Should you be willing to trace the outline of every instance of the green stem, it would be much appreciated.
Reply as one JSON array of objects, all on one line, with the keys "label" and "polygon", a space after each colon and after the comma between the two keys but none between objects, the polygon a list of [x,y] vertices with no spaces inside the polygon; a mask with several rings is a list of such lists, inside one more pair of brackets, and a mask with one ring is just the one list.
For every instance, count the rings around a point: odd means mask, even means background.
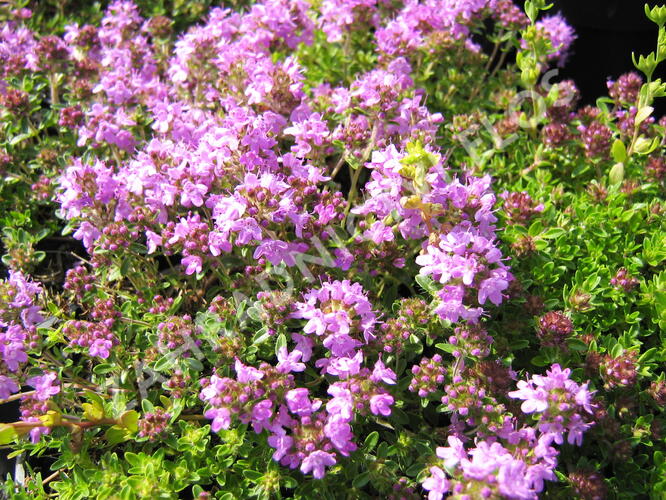
[{"label": "green stem", "polygon": [[15,394],[8,397],[4,399],[0,399],[0,405],[13,401],[20,399],[25,396],[29,396],[35,393],[36,391],[32,390],[34,391],[29,391]]},{"label": "green stem", "polygon": [[492,79],[492,78],[503,65],[506,59],[508,53],[508,49],[505,44],[504,50],[503,50],[499,60],[497,64],[493,69],[489,76],[488,75],[488,79]]},{"label": "green stem", "polygon": [[351,183],[350,190],[347,201],[347,206],[345,210],[345,220],[348,215],[352,205],[355,200],[356,196],[356,190],[361,171],[362,171],[363,167],[362,165],[355,169],[350,165],[349,167],[351,176]]},{"label": "green stem", "polygon": [[51,106],[52,108],[58,104],[59,102],[57,75],[56,73],[52,72],[48,76],[50,90],[50,94]]},{"label": "green stem", "polygon": [[[493,50],[484,68],[484,71],[487,72],[489,71],[493,61],[496,56],[498,51],[501,44],[499,40],[494,44]],[[499,36],[501,39],[501,32]]]}]

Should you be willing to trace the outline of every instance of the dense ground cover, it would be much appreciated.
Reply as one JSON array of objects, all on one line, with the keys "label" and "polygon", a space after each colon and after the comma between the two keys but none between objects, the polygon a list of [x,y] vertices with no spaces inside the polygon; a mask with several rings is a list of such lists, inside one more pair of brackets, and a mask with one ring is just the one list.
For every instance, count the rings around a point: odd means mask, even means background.
[{"label": "dense ground cover", "polygon": [[14,466],[1,491],[10,498],[430,498],[666,498],[666,334],[665,120],[653,115],[653,101],[666,95],[657,67],[666,57],[666,7],[646,7],[645,13],[655,24],[655,52],[633,56],[638,70],[608,82],[608,93],[591,106],[579,106],[575,82],[556,78],[577,35],[540,0],[526,1],[524,10],[507,0],[347,1],[268,0],[217,7],[199,3],[116,2],[84,8],[69,2],[0,5],[0,214],[5,272],[0,283],[0,402],[6,410],[0,442]]}]

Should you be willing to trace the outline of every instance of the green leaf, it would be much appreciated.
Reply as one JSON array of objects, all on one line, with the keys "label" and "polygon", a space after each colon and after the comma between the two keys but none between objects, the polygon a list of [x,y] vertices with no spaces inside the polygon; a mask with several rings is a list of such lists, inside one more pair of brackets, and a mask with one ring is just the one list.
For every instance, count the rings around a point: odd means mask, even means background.
[{"label": "green leaf", "polygon": [[565,230],[561,228],[550,228],[540,235],[541,238],[548,239],[554,239],[564,234],[567,234]]},{"label": "green leaf", "polygon": [[253,306],[253,307],[248,308],[246,312],[249,317],[253,320],[257,322],[261,322],[261,317],[259,308]]},{"label": "green leaf", "polygon": [[611,169],[608,174],[609,180],[612,185],[616,185],[621,183],[623,181],[625,172],[624,164],[621,162],[617,162]]},{"label": "green leaf", "polygon": [[86,420],[92,421],[96,421],[100,420],[104,418],[104,410],[103,405],[97,402],[91,403],[82,403],[82,407],[84,411],[83,415]]},{"label": "green leaf", "polygon": [[366,438],[364,442],[364,448],[365,448],[367,452],[371,452],[375,447],[377,444],[379,437],[379,435],[377,431],[372,431]]},{"label": "green leaf", "polygon": [[270,336],[268,332],[268,328],[264,326],[259,330],[256,333],[253,338],[253,339],[252,343],[256,345],[264,342],[267,341]]},{"label": "green leaf", "polygon": [[585,342],[580,339],[576,338],[571,338],[566,341],[569,348],[574,351],[581,352],[587,352],[588,348],[588,346]]},{"label": "green leaf", "polygon": [[287,346],[287,339],[284,333],[280,333],[277,338],[276,340],[275,347],[275,351],[276,357],[282,348]]},{"label": "green leaf", "polygon": [[[635,126],[638,126],[650,116],[654,110],[654,108],[650,106],[645,106],[638,110],[636,114],[635,121]],[[622,161],[620,160],[615,160],[618,161]]]},{"label": "green leaf", "polygon": [[448,343],[439,343],[435,345],[435,347],[443,351],[448,353],[452,353],[460,349],[456,346],[452,344]]},{"label": "green leaf", "polygon": [[424,465],[419,463],[416,463],[412,465],[405,471],[405,474],[409,477],[415,477],[424,469]]},{"label": "green leaf", "polygon": [[627,156],[627,151],[625,146],[622,140],[616,139],[612,146],[611,151],[614,161],[619,163],[624,162]]},{"label": "green leaf", "polygon": [[115,366],[111,364],[107,363],[102,363],[93,367],[93,371],[95,374],[102,375],[109,373],[114,370]]},{"label": "green leaf", "polygon": [[658,356],[659,349],[653,347],[645,351],[639,358],[637,363],[642,364],[659,361]]},{"label": "green leaf", "polygon": [[12,425],[0,424],[0,445],[5,445],[13,442],[18,435],[15,429]]},{"label": "green leaf", "polygon": [[193,357],[187,357],[189,358],[184,358],[184,363],[192,370],[196,372],[200,372],[203,371],[204,367],[202,363],[197,359]]},{"label": "green leaf", "polygon": [[106,430],[105,434],[105,438],[109,444],[113,445],[118,444],[127,440],[130,438],[130,434],[124,428],[114,425]]},{"label": "green leaf", "polygon": [[524,8],[525,12],[530,20],[531,23],[534,24],[538,15],[539,11],[538,7],[530,0],[526,0]]},{"label": "green leaf", "polygon": [[426,291],[433,295],[435,293],[439,290],[435,283],[430,276],[420,274],[415,277],[415,281]]},{"label": "green leaf", "polygon": [[542,355],[538,355],[534,357],[533,357],[531,361],[533,365],[541,367],[545,366],[549,364],[549,361]]},{"label": "green leaf", "polygon": [[368,483],[370,475],[369,471],[366,470],[354,478],[352,485],[356,488],[362,488]]},{"label": "green leaf", "polygon": [[511,342],[510,347],[511,351],[520,350],[529,347],[529,340],[525,339],[518,339]]},{"label": "green leaf", "polygon": [[119,421],[122,426],[132,432],[138,432],[138,424],[139,414],[136,410],[131,410],[125,412],[120,416]]},{"label": "green leaf", "polygon": [[536,220],[536,221],[532,223],[528,230],[528,235],[534,237],[538,236],[539,235],[543,232],[543,224],[538,220]]},{"label": "green leaf", "polygon": [[143,399],[141,405],[142,407],[142,411],[145,413],[153,412],[154,411],[154,407],[152,403],[148,400],[147,399]]},{"label": "green leaf", "polygon": [[153,366],[153,369],[157,371],[163,371],[169,369],[175,365],[176,361],[172,353],[167,353],[167,354],[158,359]]},{"label": "green leaf", "polygon": [[129,451],[124,453],[124,457],[127,462],[133,467],[141,467],[141,465],[143,461],[140,455]]},{"label": "green leaf", "polygon": [[243,470],[242,474],[246,478],[256,482],[262,479],[263,478],[263,474],[257,471],[251,470]]}]

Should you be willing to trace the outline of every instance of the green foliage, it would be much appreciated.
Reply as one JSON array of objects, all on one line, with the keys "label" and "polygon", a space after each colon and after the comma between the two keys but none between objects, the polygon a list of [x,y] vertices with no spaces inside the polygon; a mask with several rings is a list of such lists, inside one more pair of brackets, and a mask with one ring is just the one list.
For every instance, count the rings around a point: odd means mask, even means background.
[{"label": "green foliage", "polygon": [[[499,196],[495,205],[502,247],[515,277],[507,303],[493,309],[487,324],[500,365],[535,373],[554,363],[572,368],[575,378],[597,391],[597,425],[586,435],[584,448],[563,445],[558,472],[560,481],[549,485],[543,498],[571,498],[575,492],[564,471],[603,470],[610,498],[666,498],[666,414],[653,388],[666,378],[666,208],[664,179],[650,174],[650,164],[664,157],[664,126],[654,122],[654,100],[666,96],[666,84],[651,77],[666,58],[666,7],[645,7],[646,16],[658,25],[657,49],[633,60],[647,78],[632,104],[600,97],[593,119],[608,129],[609,138],[599,154],[589,154],[579,129],[589,125],[590,117],[578,112],[566,125],[568,137],[557,144],[544,139],[559,107],[573,113],[563,84],[550,85],[544,75],[553,46],[534,27],[540,11],[550,8],[544,0],[527,0],[524,8],[531,22],[525,30],[502,32],[494,26],[472,26],[471,31],[495,46],[492,55],[447,42],[416,54],[411,76],[425,94],[428,108],[446,117],[437,140],[446,156],[441,158],[420,141],[409,142],[399,173],[415,194],[402,200],[404,207],[435,211],[437,204],[424,205],[420,195],[428,189],[427,171],[442,160],[450,171],[492,176],[496,193],[525,193],[544,206],[524,218],[517,217]],[[316,481],[276,463],[264,436],[242,425],[214,433],[202,413],[198,382],[212,366],[220,376],[231,376],[236,353],[252,364],[275,358],[288,341],[292,317],[275,326],[248,286],[241,257],[222,254],[218,261],[239,300],[230,299],[224,314],[200,308],[218,294],[230,291],[199,274],[181,281],[168,255],[160,262],[146,259],[147,246],[138,240],[121,253],[99,251],[109,260],[96,273],[102,287],[82,292],[83,311],[68,306],[74,295],[46,295],[44,307],[52,319],[38,330],[60,374],[70,381],[62,408],[50,407],[41,422],[53,431],[34,444],[26,440],[27,430],[0,424],[0,443],[25,456],[28,479],[21,487],[8,478],[1,488],[8,498],[121,499],[204,497],[209,491],[217,498],[300,499],[387,498],[400,478],[413,487],[427,475],[435,446],[444,444],[448,416],[429,401],[409,392],[410,370],[424,352],[451,355],[458,347],[444,340],[454,332],[451,324],[432,317],[408,332],[404,353],[383,356],[399,378],[394,392],[402,395],[389,417],[354,421],[359,446],[349,459],[330,468],[324,478]],[[69,252],[55,247],[61,229],[53,201],[55,181],[72,157],[93,153],[77,145],[75,129],[57,124],[62,103],[79,104],[67,75],[35,71],[9,83],[27,99],[18,114],[0,110],[0,149],[11,159],[0,167],[0,224],[4,266],[41,276],[47,285],[61,284],[65,268],[47,268],[47,249],[61,256]],[[303,70],[305,91],[312,93],[321,83],[350,86],[358,76],[384,63],[372,47],[372,30],[348,32],[341,43],[328,43],[322,30],[316,30],[313,44],[299,46],[295,54]],[[96,302],[109,299],[119,304],[118,345],[112,357],[102,362],[80,361],[82,349],[65,345],[63,330]],[[409,261],[404,275],[365,277],[381,310],[397,312],[399,293],[430,300],[441,288],[430,276],[417,275]],[[39,3],[28,25],[43,34],[61,34],[67,22],[98,23],[105,5],[62,0]],[[158,1],[137,2],[145,16],[168,16],[172,32],[164,42],[168,49],[177,35],[201,19],[213,2]],[[196,357],[184,350],[179,357],[158,350],[160,325],[186,313],[199,344]],[[545,345],[538,335],[540,318],[548,311],[559,311],[572,321],[573,330],[560,346]],[[351,191],[371,175],[363,167],[368,158],[350,155],[340,140],[329,154],[349,165]],[[613,385],[603,364],[624,358],[634,360],[637,376],[630,384]],[[140,419],[156,411],[169,412],[168,428],[157,441],[141,434]],[[162,293],[174,299],[165,309],[146,312],[145,299]],[[310,368],[297,376],[305,387],[316,387],[323,377]],[[284,291],[292,284],[277,273],[271,277],[271,288]],[[625,287],[616,283],[621,270],[636,281]],[[150,123],[138,119],[137,133],[150,135]],[[50,457],[48,465],[32,466],[31,459]],[[627,124],[620,119],[634,106],[636,115]],[[231,6],[244,9],[250,4],[239,0]]]}]

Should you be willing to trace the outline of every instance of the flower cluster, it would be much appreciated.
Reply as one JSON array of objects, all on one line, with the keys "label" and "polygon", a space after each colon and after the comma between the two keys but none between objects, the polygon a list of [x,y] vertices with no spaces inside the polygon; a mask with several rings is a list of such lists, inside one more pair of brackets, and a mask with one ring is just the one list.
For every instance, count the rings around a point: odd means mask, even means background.
[{"label": "flower cluster", "polygon": [[568,444],[582,445],[583,433],[592,426],[592,422],[586,421],[585,413],[593,414],[592,398],[593,392],[588,389],[587,384],[579,384],[570,379],[571,372],[569,368],[563,369],[556,363],[547,372],[545,376],[539,375],[534,375],[527,381],[522,380],[517,383],[518,390],[507,393],[509,397],[523,400],[521,408],[524,413],[533,414],[538,420],[538,428],[544,435],[549,436],[560,445],[566,432]]},{"label": "flower cluster", "polygon": [[561,311],[551,311],[538,318],[537,334],[543,346],[549,346],[561,348],[563,347],[567,338],[573,331],[573,322]]},{"label": "flower cluster", "polygon": [[[563,64],[577,37],[561,15],[538,16],[545,2],[526,3],[527,15],[511,0],[261,0],[212,9],[197,22],[203,0],[184,6],[113,0],[101,16],[95,7],[65,27],[60,15],[40,34],[48,9],[1,11],[0,54],[0,239],[9,276],[0,283],[0,400],[20,402],[21,421],[0,425],[0,447],[58,455],[59,480],[12,482],[13,491],[37,497],[84,491],[89,477],[99,483],[99,496],[174,497],[325,497],[344,480],[340,495],[412,499],[426,491],[429,499],[539,498],[549,480],[548,495],[604,496],[607,488],[598,470],[614,471],[613,485],[635,476],[638,465],[648,478],[662,477],[665,386],[655,332],[663,326],[663,239],[664,121],[652,116],[661,83],[632,73],[608,83],[610,97],[578,109],[579,92],[572,81],[549,84],[548,64]],[[80,460],[79,449],[93,451],[96,461]],[[654,480],[649,493],[657,496],[665,490]]]},{"label": "flower cluster", "polygon": [[[281,360],[276,368],[264,363],[258,369],[247,366],[236,360],[236,379],[216,376],[202,380],[203,388],[199,397],[212,406],[204,415],[212,420],[212,431],[230,428],[232,416],[236,416],[241,422],[251,424],[257,434],[265,429],[269,432],[268,443],[274,450],[273,459],[292,468],[299,467],[304,474],[312,473],[315,478],[323,478],[326,467],[336,464],[338,455],[347,456],[357,448],[351,426],[355,415],[389,415],[394,399],[382,385],[395,383],[395,374],[378,361],[372,372],[366,368],[358,370],[344,380],[331,384],[327,391],[331,398],[325,403],[320,399],[311,397],[310,389],[295,386],[294,378],[290,371],[299,372],[305,369],[305,365],[294,361],[290,355],[279,355]],[[300,359],[303,353],[295,349],[295,360]]]},{"label": "flower cluster", "polygon": [[41,287],[19,272],[10,271],[9,278],[0,282],[0,399],[5,399],[11,394],[19,391],[20,385],[19,375],[24,364],[28,361],[28,351],[37,347],[39,339],[36,335],[36,325],[43,320],[40,308],[36,303],[37,297],[42,291]]},{"label": "flower cluster", "polygon": [[550,444],[562,444],[564,433],[568,432],[567,440],[571,444],[582,445],[582,434],[591,427],[591,423],[584,420],[580,412],[593,413],[592,394],[587,388],[587,384],[580,385],[570,379],[570,369],[562,370],[559,365],[553,365],[545,376],[534,375],[529,381],[518,381],[518,390],[508,393],[509,397],[523,400],[521,408],[524,413],[534,415],[537,421],[535,427],[524,426],[518,430],[510,418],[505,419],[502,425],[495,429],[494,435],[484,440],[477,440],[473,447],[466,448],[462,440],[454,434],[448,437],[448,447],[438,447],[436,453],[442,464],[430,466],[430,474],[423,482],[423,487],[429,491],[429,499],[438,500],[448,493],[460,498],[491,498],[536,499],[544,487],[544,480],[552,481],[556,479],[554,472],[557,462],[558,451]]},{"label": "flower cluster", "polygon": [[564,66],[573,42],[577,38],[572,27],[567,23],[565,18],[560,13],[555,15],[547,16],[536,23],[537,28],[543,32],[552,45],[553,51],[548,57],[557,61],[559,66]]},{"label": "flower cluster", "polygon": [[295,303],[296,310],[291,317],[308,320],[302,331],[309,336],[303,340],[313,345],[312,337],[321,338],[320,342],[330,353],[332,358],[322,359],[316,364],[322,368],[322,372],[343,377],[358,371],[362,358],[362,351],[357,349],[375,339],[374,330],[377,319],[370,303],[360,284],[347,281],[323,282],[321,288],[311,290],[303,295],[304,302]]},{"label": "flower cluster", "polygon": [[509,219],[514,223],[525,224],[533,217],[544,210],[544,206],[542,203],[536,204],[531,198],[528,193],[523,191],[524,192],[514,192],[510,193],[506,192],[500,195],[504,201],[503,208]]},{"label": "flower cluster", "polygon": [[[423,483],[423,488],[429,491],[428,500],[439,500],[448,492],[459,498],[502,498],[528,500],[538,498],[538,493],[543,490],[544,480],[556,480],[553,470],[556,460],[557,452],[541,438],[537,439],[533,431],[528,428],[524,428],[519,431],[514,431],[511,442],[505,446],[499,442],[478,441],[474,447],[466,449],[462,441],[453,435],[448,438],[449,447],[437,447],[437,455],[442,461],[443,467],[433,466],[429,469],[430,475]],[[444,468],[455,471],[452,478],[447,477]]]},{"label": "flower cluster", "polygon": [[438,354],[430,358],[423,358],[418,365],[414,365],[411,370],[413,377],[408,388],[412,392],[417,392],[420,398],[424,398],[437,390],[440,385],[444,382],[446,370],[442,363],[442,357]]},{"label": "flower cluster", "polygon": [[638,279],[630,275],[626,268],[620,268],[617,272],[613,278],[611,278],[610,283],[617,288],[623,290],[626,294],[636,287],[639,283]]}]

